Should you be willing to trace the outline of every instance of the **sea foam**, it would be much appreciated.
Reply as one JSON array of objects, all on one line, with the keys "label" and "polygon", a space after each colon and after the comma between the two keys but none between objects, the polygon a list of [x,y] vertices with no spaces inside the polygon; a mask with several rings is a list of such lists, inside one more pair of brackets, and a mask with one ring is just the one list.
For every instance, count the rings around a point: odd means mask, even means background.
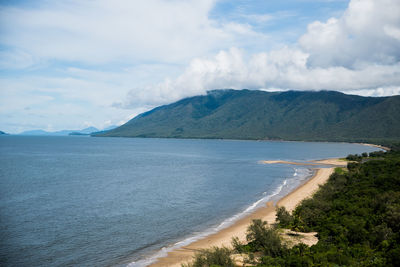
[{"label": "sea foam", "polygon": [[242,211],[223,221],[218,225],[201,232],[194,233],[193,235],[171,245],[163,248],[145,258],[128,264],[127,267],[144,267],[156,262],[158,258],[165,257],[171,251],[181,248],[215,233],[232,225],[237,221],[253,212],[257,209],[264,205],[269,201],[275,201],[282,197],[301,184],[301,183],[312,175],[313,170],[306,168],[294,168],[293,176],[284,180],[280,185],[276,187],[272,193],[264,192],[262,198],[253,203]]}]

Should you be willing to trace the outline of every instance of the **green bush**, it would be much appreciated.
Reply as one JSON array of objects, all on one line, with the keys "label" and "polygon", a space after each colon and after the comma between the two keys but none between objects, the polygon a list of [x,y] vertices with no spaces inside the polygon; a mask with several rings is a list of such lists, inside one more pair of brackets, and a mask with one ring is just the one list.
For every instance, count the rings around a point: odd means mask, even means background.
[{"label": "green bush", "polygon": [[357,154],[351,154],[347,156],[346,159],[346,160],[351,161],[356,161],[358,162],[362,160],[362,156],[361,156]]},{"label": "green bush", "polygon": [[385,152],[383,151],[373,151],[375,152],[370,152],[369,155],[369,157],[380,157],[384,156]]},{"label": "green bush", "polygon": [[258,220],[253,220],[249,227],[248,226],[246,238],[250,245],[254,251],[261,251],[264,255],[273,256],[277,256],[282,255],[285,248],[276,229],[269,227],[267,222],[257,219]]},{"label": "green bush", "polygon": [[265,256],[261,257],[261,266],[270,267],[276,267],[285,266],[285,260],[281,258],[276,258],[269,256]]},{"label": "green bush", "polygon": [[205,249],[200,251],[195,254],[194,259],[192,263],[184,264],[183,263],[182,267],[219,267],[217,266],[226,267],[234,267],[235,265],[231,257],[230,258],[231,252],[228,248],[222,247],[223,248],[215,247],[214,247],[210,249]]},{"label": "green bush", "polygon": [[292,217],[288,211],[287,211],[285,207],[281,206],[283,207],[277,207],[276,210],[276,220],[279,224],[280,227],[286,228],[291,227],[291,226],[293,223],[293,215]]}]

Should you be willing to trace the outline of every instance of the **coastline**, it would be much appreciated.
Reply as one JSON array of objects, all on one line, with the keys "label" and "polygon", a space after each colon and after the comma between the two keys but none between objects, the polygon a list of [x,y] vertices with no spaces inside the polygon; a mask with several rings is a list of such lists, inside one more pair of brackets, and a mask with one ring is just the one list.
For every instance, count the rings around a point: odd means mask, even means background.
[{"label": "coastline", "polygon": [[[242,241],[246,241],[246,232],[247,228],[253,219],[261,219],[271,224],[275,222],[275,207],[278,206],[285,206],[287,210],[291,211],[304,199],[312,196],[314,192],[318,189],[320,185],[324,184],[328,179],[334,170],[334,166],[343,166],[343,161],[339,164],[339,159],[331,159],[329,163],[330,167],[326,167],[315,168],[315,174],[302,184],[278,200],[275,205],[272,201],[267,202],[265,205],[255,210],[255,211],[240,219],[228,227],[182,247],[171,251],[166,256],[158,258],[157,261],[147,266],[154,267],[160,267],[164,266],[175,267],[180,267],[182,263],[186,263],[191,261],[196,251],[201,249],[208,248],[215,246],[223,246],[230,247],[231,243],[232,237],[236,236]],[[273,163],[294,164],[290,162],[262,162],[260,163],[275,164]],[[326,165],[318,160],[311,165]],[[309,164],[300,164],[304,166]]]},{"label": "coastline", "polygon": [[359,144],[372,147],[375,147],[383,150],[386,151],[386,152],[392,150],[388,147],[384,146],[375,144],[365,143],[359,143]]}]

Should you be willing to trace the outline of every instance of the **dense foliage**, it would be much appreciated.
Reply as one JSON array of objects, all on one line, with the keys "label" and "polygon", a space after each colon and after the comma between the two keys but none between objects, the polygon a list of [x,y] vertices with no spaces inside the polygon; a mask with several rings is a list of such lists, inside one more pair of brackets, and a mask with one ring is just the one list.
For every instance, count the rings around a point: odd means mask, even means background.
[{"label": "dense foliage", "polygon": [[277,207],[276,212],[276,220],[281,228],[288,228],[292,226],[294,220],[292,215],[287,211],[285,207]]},{"label": "dense foliage", "polygon": [[183,264],[182,267],[203,267],[207,266],[214,267],[222,266],[227,267],[233,267],[235,266],[233,261],[231,257],[230,256],[232,252],[227,248],[224,248],[214,247],[210,249],[206,249],[202,250],[195,254],[194,260],[193,263]]},{"label": "dense foliage", "polygon": [[248,228],[246,238],[248,242],[248,246],[250,247],[250,251],[255,252],[260,252],[264,255],[276,257],[282,255],[282,251],[284,247],[280,239],[279,235],[275,229],[268,226],[267,222],[259,220],[253,220],[252,224]]},{"label": "dense foliage", "polygon": [[120,127],[107,132],[100,133],[96,136],[154,137],[183,138],[212,138],[274,140],[278,139],[289,140],[370,142],[379,144],[383,142],[400,139],[400,96],[384,97],[364,97],[328,91],[312,92],[289,91],[285,92],[268,92],[252,90],[213,90],[206,95],[187,98],[171,104],[158,107],[148,112],[139,115]]},{"label": "dense foliage", "polygon": [[336,172],[330,178],[327,184],[322,187],[311,199],[304,200],[294,211],[291,227],[296,230],[305,231],[318,231],[319,243],[303,251],[303,257],[309,259],[311,265],[323,265],[327,263],[332,263],[340,265],[363,266],[396,266],[400,261],[400,155],[394,151],[380,158],[374,157],[366,158],[362,156],[360,160],[365,163],[349,163],[349,172],[341,173]]},{"label": "dense foliage", "polygon": [[[234,251],[254,256],[258,252],[258,259],[253,262],[255,266],[399,266],[400,260],[400,152],[394,152],[384,153],[378,152],[365,157],[367,155],[352,155],[358,162],[349,163],[347,171],[337,170],[312,198],[304,200],[290,215],[284,208],[277,208],[277,228],[267,226],[265,222],[258,220],[254,221],[249,227],[247,236],[248,244],[241,244],[237,239],[233,240]],[[279,227],[291,228],[297,231],[313,231],[318,232],[319,243],[310,247],[302,244],[289,248],[282,243],[278,236]]]}]

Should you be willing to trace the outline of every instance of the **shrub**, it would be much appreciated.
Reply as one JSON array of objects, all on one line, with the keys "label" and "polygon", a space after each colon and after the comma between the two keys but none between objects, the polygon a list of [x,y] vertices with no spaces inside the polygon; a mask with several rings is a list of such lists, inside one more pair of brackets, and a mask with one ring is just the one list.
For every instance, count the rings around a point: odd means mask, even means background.
[{"label": "shrub", "polygon": [[289,227],[291,226],[293,222],[293,218],[290,214],[286,209],[286,208],[282,206],[283,207],[277,207],[276,210],[276,219],[279,223],[279,226],[282,227]]},{"label": "shrub", "polygon": [[384,156],[385,152],[383,151],[373,151],[375,152],[370,152],[369,155],[369,157],[380,157]]},{"label": "shrub", "polygon": [[263,256],[261,259],[261,263],[263,267],[276,267],[285,266],[285,260],[281,258],[274,258],[270,256]]},{"label": "shrub", "polygon": [[249,243],[255,251],[259,251],[263,253],[263,255],[272,256],[277,256],[282,255],[284,248],[285,248],[281,241],[280,237],[276,229],[269,227],[267,222],[258,219],[252,221],[251,225],[248,227],[247,232],[246,238]]},{"label": "shrub", "polygon": [[351,171],[356,171],[360,166],[360,164],[358,163],[349,162],[347,165],[348,170]]},{"label": "shrub", "polygon": [[210,249],[206,249],[202,250],[195,254],[193,263],[183,264],[182,267],[215,267],[219,266],[226,267],[234,267],[235,265],[231,257],[230,258],[231,252],[228,248],[222,247],[223,248],[216,247],[214,247]]},{"label": "shrub", "polygon": [[358,162],[362,160],[362,156],[361,156],[357,154],[351,154],[347,156],[346,159],[346,160],[351,161],[358,161]]}]

